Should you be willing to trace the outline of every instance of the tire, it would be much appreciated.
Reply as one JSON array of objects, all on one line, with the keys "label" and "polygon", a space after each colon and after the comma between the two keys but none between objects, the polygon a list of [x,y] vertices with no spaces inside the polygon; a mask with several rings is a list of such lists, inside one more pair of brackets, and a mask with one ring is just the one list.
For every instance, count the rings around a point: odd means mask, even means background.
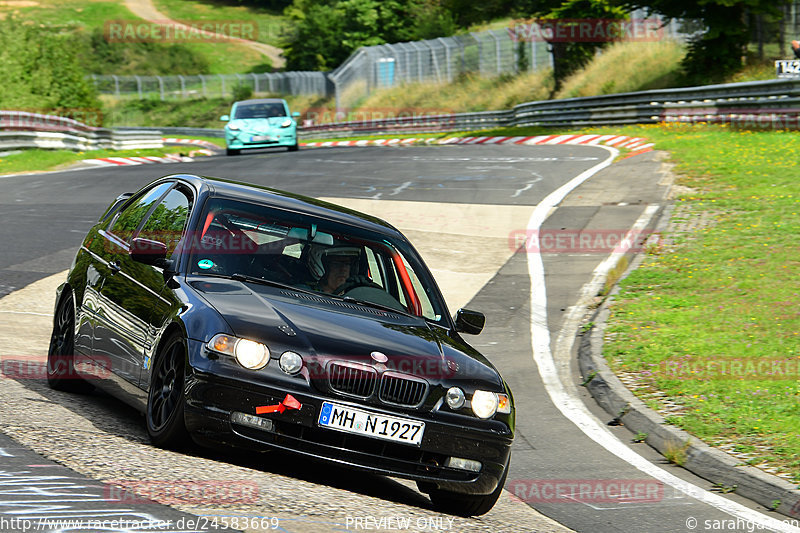
[{"label": "tire", "polygon": [[491,494],[485,495],[468,495],[444,491],[434,488],[429,485],[424,486],[424,491],[429,493],[430,498],[436,510],[445,513],[464,517],[484,515],[491,510],[501,495],[505,484],[510,463],[510,460],[505,469],[496,489]]},{"label": "tire", "polygon": [[226,148],[226,155],[230,156],[234,156],[239,155],[241,151],[240,149],[236,149]]},{"label": "tire", "polygon": [[87,392],[92,390],[92,386],[81,378],[76,372],[74,366],[74,356],[75,324],[74,299],[69,288],[65,288],[66,294],[58,305],[54,319],[54,324],[48,351],[46,372],[48,384],[52,389],[71,392]]},{"label": "tire", "polygon": [[299,145],[297,142],[293,145],[288,146],[288,151],[291,152],[295,152],[299,150]]},{"label": "tire", "polygon": [[190,441],[184,418],[185,397],[184,393],[185,371],[187,349],[185,340],[179,334],[172,334],[163,344],[156,357],[152,371],[145,418],[148,433],[154,445],[169,449],[180,449],[186,446]]}]

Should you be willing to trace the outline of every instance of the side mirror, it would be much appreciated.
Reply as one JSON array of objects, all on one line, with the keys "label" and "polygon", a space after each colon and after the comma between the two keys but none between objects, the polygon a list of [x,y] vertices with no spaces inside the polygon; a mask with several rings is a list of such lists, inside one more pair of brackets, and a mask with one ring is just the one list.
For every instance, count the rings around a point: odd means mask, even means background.
[{"label": "side mirror", "polygon": [[301,116],[300,113],[295,111],[291,113],[291,116],[295,118],[299,118]]},{"label": "side mirror", "polygon": [[485,323],[485,315],[481,312],[464,309],[463,308],[458,310],[455,317],[456,332],[474,335],[478,335],[484,327]]},{"label": "side mirror", "polygon": [[230,116],[226,114],[227,115],[222,115],[219,120],[222,121],[228,121],[230,120]]},{"label": "side mirror", "polygon": [[129,255],[135,261],[164,269],[167,265],[166,254],[167,256],[167,245],[161,242],[143,238],[134,238],[131,243]]}]

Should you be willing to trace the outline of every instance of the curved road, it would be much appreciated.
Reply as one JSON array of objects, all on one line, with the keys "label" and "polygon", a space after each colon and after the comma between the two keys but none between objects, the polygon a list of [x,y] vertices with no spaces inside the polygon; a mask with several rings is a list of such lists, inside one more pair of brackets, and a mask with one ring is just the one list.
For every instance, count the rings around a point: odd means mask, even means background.
[{"label": "curved road", "polygon": [[[242,457],[199,450],[180,456],[150,447],[136,413],[102,395],[76,396],[50,391],[40,379],[7,380],[0,389],[4,433],[63,464],[98,480],[199,479],[258,485],[259,501],[239,501],[220,509],[205,501],[173,506],[196,515],[221,513],[280,517],[286,531],[365,530],[364,517],[382,518],[407,517],[417,530],[563,531],[531,508],[577,531],[752,531],[745,519],[759,518],[754,505],[730,495],[708,494],[709,484],[669,465],[643,444],[633,444],[625,428],[605,428],[609,418],[578,390],[580,379],[569,359],[569,339],[576,328],[574,308],[593,272],[609,253],[566,240],[545,244],[544,235],[567,237],[579,230],[605,238],[623,234],[646,213],[653,214],[663,205],[667,185],[652,154],[640,155],[598,170],[610,154],[605,148],[582,146],[447,146],[306,150],[298,153],[266,152],[234,158],[216,157],[193,163],[89,170],[0,178],[0,219],[4,252],[0,258],[0,297],[42,279],[40,284],[0,301],[0,335],[10,339],[0,351],[5,360],[43,353],[54,274],[67,268],[83,235],[113,197],[167,173],[186,172],[234,178],[337,201],[388,219],[410,236],[434,272],[452,309],[464,305],[487,313],[487,330],[471,341],[497,365],[514,390],[518,413],[514,458],[506,489],[511,490],[487,516],[470,520],[437,515],[411,484],[373,476],[349,476],[335,469],[299,464],[274,454]],[[578,175],[587,179],[550,210],[540,204]],[[519,248],[532,230],[540,230],[542,249],[528,254]],[[633,452],[651,461],[637,467],[623,457]],[[0,489],[0,524],[8,512]],[[0,439],[0,451],[18,446]],[[32,315],[28,297],[39,299]],[[30,346],[30,337],[40,338],[38,346]],[[13,336],[25,327],[26,337]]]}]

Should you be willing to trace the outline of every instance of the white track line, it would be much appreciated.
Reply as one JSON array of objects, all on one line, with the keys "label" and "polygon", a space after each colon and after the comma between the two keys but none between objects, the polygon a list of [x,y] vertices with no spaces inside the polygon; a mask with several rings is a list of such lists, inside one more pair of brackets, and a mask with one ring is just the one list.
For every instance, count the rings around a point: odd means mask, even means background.
[{"label": "white track line", "polygon": [[[559,376],[550,346],[550,337],[547,320],[547,302],[544,269],[540,253],[528,253],[528,268],[531,290],[531,342],[534,359],[547,392],[555,406],[587,436],[607,450],[644,473],[700,501],[735,517],[749,522],[757,527],[783,532],[800,533],[800,529],[707,491],[681,479],[650,462],[629,448],[617,438],[591,414],[579,398],[569,393]],[[532,214],[527,227],[528,234],[536,234],[552,209],[556,207],[568,193],[601,170],[609,166],[619,152],[616,148],[599,146],[611,152],[607,159],[577,176],[550,194],[537,206]],[[596,269],[588,290],[605,277],[615,263],[610,257]],[[637,224],[646,224],[644,217],[652,217],[654,210],[648,209]],[[572,334],[574,342],[574,328],[571,333],[562,330],[562,336]]]}]

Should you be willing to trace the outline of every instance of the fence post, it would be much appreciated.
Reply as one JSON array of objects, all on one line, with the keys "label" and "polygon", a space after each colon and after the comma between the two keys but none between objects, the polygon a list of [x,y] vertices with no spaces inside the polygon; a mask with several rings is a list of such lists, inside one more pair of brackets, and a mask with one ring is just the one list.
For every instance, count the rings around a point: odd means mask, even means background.
[{"label": "fence post", "polygon": [[494,32],[494,30],[489,30],[488,32],[492,37],[495,41],[496,61],[496,72],[499,76],[502,72],[501,65],[501,50],[500,41]]},{"label": "fence post", "polygon": [[437,38],[442,44],[444,48],[445,52],[446,71],[447,81],[451,83],[453,79],[451,61],[450,48],[446,39],[442,38]]},{"label": "fence post", "polygon": [[114,93],[116,97],[120,97],[119,83],[119,79],[117,75],[113,75],[113,77],[115,85],[115,91]]},{"label": "fence post", "polygon": [[478,45],[478,67],[479,75],[483,75],[483,44],[481,40],[477,36],[473,31],[469,34],[474,38]]},{"label": "fence post", "polygon": [[201,81],[203,97],[205,98],[207,97],[207,93],[205,76],[201,74],[202,75],[199,75]]},{"label": "fence post", "polygon": [[186,99],[187,97],[185,85],[185,80],[183,76],[182,75],[178,75],[179,80],[180,82],[182,99]]},{"label": "fence post", "polygon": [[258,93],[259,91],[259,86],[258,75],[255,73],[250,74],[252,75],[254,83],[254,93]]},{"label": "fence post", "polygon": [[441,83],[441,77],[440,72],[436,58],[435,52],[431,42],[426,40],[422,42],[429,47],[431,55],[432,64],[436,77],[437,83]]}]

